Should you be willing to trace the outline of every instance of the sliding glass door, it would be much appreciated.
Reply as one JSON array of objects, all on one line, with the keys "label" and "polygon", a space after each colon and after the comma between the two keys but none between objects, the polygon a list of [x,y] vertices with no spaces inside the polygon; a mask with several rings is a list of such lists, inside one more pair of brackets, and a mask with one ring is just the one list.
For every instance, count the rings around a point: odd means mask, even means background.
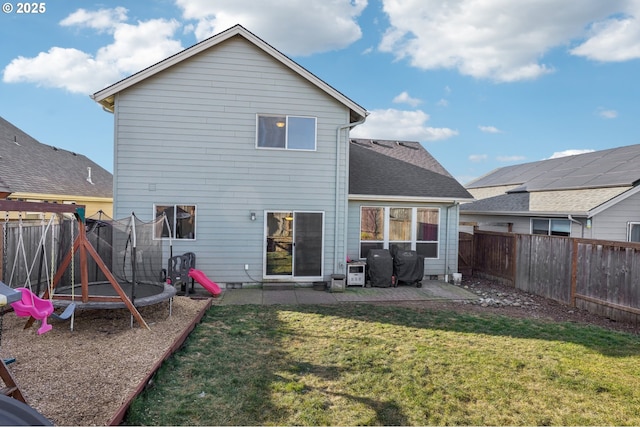
[{"label": "sliding glass door", "polygon": [[265,236],[265,265],[264,274],[266,278],[275,279],[307,279],[322,278],[323,250],[324,214],[319,212],[272,211],[266,213]]}]

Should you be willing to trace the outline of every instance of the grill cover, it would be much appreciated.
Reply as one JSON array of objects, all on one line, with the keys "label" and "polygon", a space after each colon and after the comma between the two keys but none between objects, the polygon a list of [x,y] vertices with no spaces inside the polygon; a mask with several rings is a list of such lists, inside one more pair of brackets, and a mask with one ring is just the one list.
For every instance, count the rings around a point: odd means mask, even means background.
[{"label": "grill cover", "polygon": [[416,251],[399,249],[394,251],[393,262],[393,271],[397,281],[406,284],[413,284],[420,285],[424,275],[424,256],[418,255]]},{"label": "grill cover", "polygon": [[390,253],[387,249],[372,249],[368,251],[367,260],[367,276],[372,287],[392,287],[393,265],[393,260]]}]

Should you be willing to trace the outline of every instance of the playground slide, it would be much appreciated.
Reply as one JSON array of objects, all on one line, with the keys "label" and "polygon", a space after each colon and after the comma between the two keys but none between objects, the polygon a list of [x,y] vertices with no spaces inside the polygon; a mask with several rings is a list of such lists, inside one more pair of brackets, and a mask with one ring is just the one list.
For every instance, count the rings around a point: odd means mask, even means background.
[{"label": "playground slide", "polygon": [[206,289],[215,297],[219,296],[221,294],[221,290],[219,286],[214,282],[209,279],[201,270],[193,269],[193,268],[189,270],[189,276],[195,280]]},{"label": "playground slide", "polygon": [[53,305],[51,301],[42,299],[37,296],[28,289],[23,287],[21,288],[16,288],[16,290],[21,292],[22,295],[21,300],[11,303],[12,308],[17,316],[24,317],[32,316],[36,319],[41,321],[41,325],[38,331],[39,335],[47,332],[52,329],[52,325],[47,323],[47,318],[53,313],[54,309]]}]

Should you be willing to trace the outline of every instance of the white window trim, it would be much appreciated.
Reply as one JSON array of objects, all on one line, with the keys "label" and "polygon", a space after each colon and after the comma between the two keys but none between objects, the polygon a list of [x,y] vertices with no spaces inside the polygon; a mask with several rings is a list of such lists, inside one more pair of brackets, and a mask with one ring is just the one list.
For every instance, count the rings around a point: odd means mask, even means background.
[{"label": "white window trim", "polygon": [[640,222],[634,221],[629,221],[627,224],[627,241],[629,242],[633,242],[629,239],[631,239],[631,234],[632,226],[640,226]]},{"label": "white window trim", "polygon": [[[437,243],[437,257],[426,259],[433,260],[440,260],[441,238],[442,227],[440,223],[441,219],[441,208],[424,206],[415,207],[405,206],[381,206],[361,205],[359,209],[360,225],[358,232],[359,237],[358,242],[358,255],[362,260],[361,247],[362,243],[380,243],[380,240],[361,240],[360,238],[362,227],[362,208],[370,208],[383,209],[383,221],[384,225],[383,236],[383,249],[389,249],[390,239],[390,211],[392,208],[407,209],[412,209],[411,218],[411,250],[415,251],[417,247],[417,243]],[[438,210],[438,235],[436,241],[417,241],[417,213],[418,209]],[[405,241],[396,241],[399,242],[407,242]]]},{"label": "white window trim", "polygon": [[[156,210],[157,206],[173,206],[175,211],[176,207],[181,205],[184,206],[194,206],[195,210],[194,230],[197,230],[198,212],[198,208],[197,204],[185,203],[154,203],[152,209],[152,218],[156,219]],[[183,241],[196,241],[198,235],[197,231],[194,233],[196,237],[194,238],[157,237],[154,230],[152,240],[162,240]],[[175,228],[175,224],[171,224]]]},{"label": "white window trim", "polygon": [[[325,225],[326,217],[326,211],[281,209],[263,210],[263,251],[262,274],[263,280],[285,280],[283,281],[302,279],[306,281],[319,281],[324,278],[325,264],[326,241],[325,237],[326,229]],[[323,248],[321,252],[321,274],[318,276],[295,276],[293,270],[291,275],[267,275],[267,241],[266,237],[267,231],[267,221],[269,213],[291,213],[295,217],[296,214],[303,213],[322,214],[322,246]],[[295,224],[292,233],[292,240],[295,242],[296,237],[295,232]]]},{"label": "white window trim", "polygon": [[568,223],[569,225],[569,236],[566,237],[571,237],[571,221],[565,218],[545,218],[541,217],[539,218],[530,218],[530,230],[529,234],[533,235],[533,221],[536,220],[543,220],[547,221],[548,226],[547,227],[547,236],[557,236],[552,234],[552,230],[551,223],[553,221],[564,221]]},{"label": "white window trim", "polygon": [[[275,150],[296,151],[313,152],[317,151],[318,140],[317,129],[317,117],[312,116],[277,114],[256,114],[255,148],[262,150]],[[287,130],[285,134],[285,147],[282,148],[278,147],[263,147],[259,145],[259,139],[258,135],[259,127],[259,117],[285,117],[285,126]],[[289,135],[288,131],[289,127],[289,118],[299,118],[314,119],[314,149],[293,148],[289,148],[289,140],[288,142]]]}]

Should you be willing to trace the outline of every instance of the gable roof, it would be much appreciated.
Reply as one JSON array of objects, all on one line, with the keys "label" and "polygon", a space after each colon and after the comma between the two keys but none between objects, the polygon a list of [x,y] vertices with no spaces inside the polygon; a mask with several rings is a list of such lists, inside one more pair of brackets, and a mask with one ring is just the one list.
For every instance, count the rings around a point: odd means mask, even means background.
[{"label": "gable roof", "polygon": [[350,199],[363,199],[382,198],[388,200],[399,200],[416,199],[446,201],[473,200],[469,192],[448,173],[426,150],[420,143],[411,141],[398,141],[355,139],[351,139],[350,145],[349,174],[349,189]]},{"label": "gable roof", "polygon": [[233,37],[239,36],[249,41],[262,50],[341,103],[351,110],[351,123],[364,119],[367,114],[365,109],[322,80],[257,36],[238,24],[226,30],[202,41],[167,58],[109,86],[91,95],[92,99],[99,103],[107,110],[113,111],[116,94],[170,67],[196,55]]},{"label": "gable roof", "polygon": [[466,187],[478,198],[483,194],[492,196],[461,206],[461,212],[477,214],[509,215],[544,214],[567,214],[590,217],[637,192],[637,185],[640,181],[640,144],[594,152],[500,168],[470,183]]},{"label": "gable roof", "polygon": [[[63,195],[68,196],[100,197],[111,198],[113,193],[113,175],[83,155],[46,145],[39,142],[0,116],[0,186],[12,193],[22,192],[27,193]],[[88,182],[88,168],[91,168],[91,179],[93,183]]]},{"label": "gable roof", "polygon": [[509,192],[526,191],[543,191],[610,187],[633,186],[640,181],[640,144],[615,148],[577,155],[545,160],[500,168],[493,171],[467,184],[465,188],[469,189],[510,185],[517,185]]}]

